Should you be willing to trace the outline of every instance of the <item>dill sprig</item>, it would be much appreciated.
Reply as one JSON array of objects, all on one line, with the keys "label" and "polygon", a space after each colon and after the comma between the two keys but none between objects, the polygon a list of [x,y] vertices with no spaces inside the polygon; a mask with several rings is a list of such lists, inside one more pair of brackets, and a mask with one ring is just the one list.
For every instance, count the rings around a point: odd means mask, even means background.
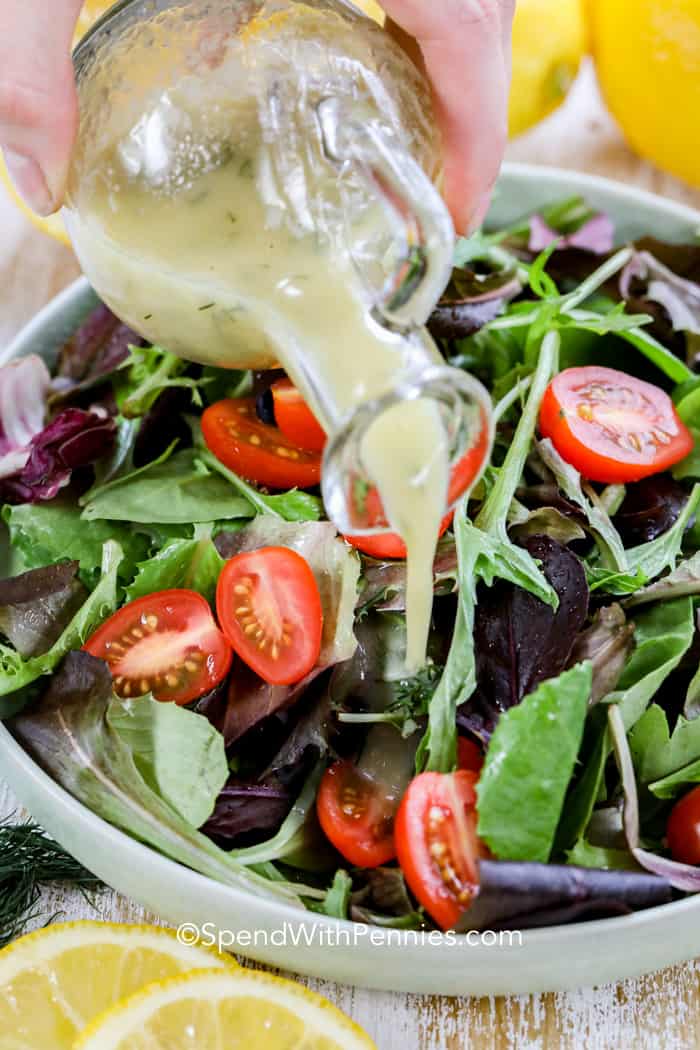
[{"label": "dill sprig", "polygon": [[37,906],[43,884],[55,882],[69,883],[80,888],[97,887],[102,883],[53,840],[35,823],[10,823],[0,823],[0,948],[4,947],[23,932],[28,923],[39,916]]}]

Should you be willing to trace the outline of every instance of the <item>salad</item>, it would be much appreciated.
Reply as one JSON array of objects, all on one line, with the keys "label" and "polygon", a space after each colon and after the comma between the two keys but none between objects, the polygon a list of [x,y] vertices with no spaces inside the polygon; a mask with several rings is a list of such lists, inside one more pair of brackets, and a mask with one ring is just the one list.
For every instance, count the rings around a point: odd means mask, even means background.
[{"label": "salad", "polygon": [[[429,324],[448,362],[476,375],[491,391],[497,440],[488,466],[484,439],[456,469],[462,498],[440,541],[434,565],[435,597],[428,663],[414,678],[404,676],[406,574],[399,537],[343,538],[327,519],[318,489],[325,434],[283,373],[239,373],[188,364],[161,347],[147,346],[102,305],[81,325],[50,372],[37,355],[0,368],[0,500],[10,543],[13,574],[0,582],[0,717],[42,767],[92,811],[177,861],[225,883],[331,916],[400,929],[513,929],[630,913],[700,889],[700,526],[700,245],[673,245],[647,238],[617,249],[610,219],[572,197],[514,225],[457,241],[453,277]],[[372,513],[376,492],[357,494]]]}]

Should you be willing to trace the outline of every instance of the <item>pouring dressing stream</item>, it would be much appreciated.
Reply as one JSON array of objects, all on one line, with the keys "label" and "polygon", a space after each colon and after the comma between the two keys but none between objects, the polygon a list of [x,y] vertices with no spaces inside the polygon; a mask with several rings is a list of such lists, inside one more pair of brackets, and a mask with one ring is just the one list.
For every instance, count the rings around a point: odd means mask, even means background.
[{"label": "pouring dressing stream", "polygon": [[[281,362],[330,436],[323,467],[323,496],[330,515],[344,535],[392,530],[403,538],[408,554],[406,670],[411,674],[424,664],[433,598],[432,562],[448,495],[450,465],[476,441],[489,412],[487,395],[471,377],[447,367],[423,325],[449,277],[454,234],[445,207],[423,168],[434,169],[438,154],[427,88],[417,71],[384,31],[338,0],[267,0],[211,3],[134,0],[121,6],[84,41],[76,55],[82,127],[71,175],[66,221],[83,268],[106,304],[146,338],[188,359],[230,368],[269,368]],[[355,499],[358,480],[379,490],[386,519],[363,520]]]}]

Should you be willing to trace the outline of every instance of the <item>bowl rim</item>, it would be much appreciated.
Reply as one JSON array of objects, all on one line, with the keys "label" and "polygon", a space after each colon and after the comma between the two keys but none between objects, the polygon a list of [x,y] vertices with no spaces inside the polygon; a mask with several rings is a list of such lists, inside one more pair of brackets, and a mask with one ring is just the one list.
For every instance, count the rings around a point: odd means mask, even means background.
[{"label": "bowl rim", "polygon": [[[269,897],[257,896],[252,888],[248,890],[221,883],[172,859],[100,817],[53,780],[0,722],[0,757],[14,765],[33,786],[71,821],[84,829],[87,838],[108,841],[119,849],[124,864],[141,869],[148,868],[164,879],[176,880],[184,890],[214,893],[238,906],[254,905],[258,916],[299,925],[313,924],[336,930],[353,930],[357,925],[350,920],[327,917]],[[484,957],[512,951],[527,952],[528,947],[544,949],[560,946],[566,940],[567,948],[575,950],[577,942],[599,937],[610,938],[632,928],[640,931],[663,924],[666,917],[680,919],[688,915],[700,920],[700,898],[699,894],[627,915],[567,925],[559,925],[521,931],[521,941],[517,947],[468,942],[466,935],[450,935],[468,951],[471,964]],[[700,229],[700,210],[605,177],[551,166],[505,162],[501,171],[502,176],[557,184],[566,183],[574,190],[600,190],[631,202],[641,203]],[[0,366],[17,355],[18,348],[44,326],[49,318],[89,291],[90,285],[85,277],[79,277],[55,297],[29,321],[0,356]],[[391,942],[375,947],[377,961],[394,956],[401,948]],[[428,960],[431,948],[420,947]]]}]

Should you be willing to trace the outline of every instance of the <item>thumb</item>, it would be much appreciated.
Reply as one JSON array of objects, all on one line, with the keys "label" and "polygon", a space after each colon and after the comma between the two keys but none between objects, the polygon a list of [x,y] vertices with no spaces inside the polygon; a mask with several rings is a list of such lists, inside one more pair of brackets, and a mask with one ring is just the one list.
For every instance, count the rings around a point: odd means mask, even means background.
[{"label": "thumb", "polygon": [[35,211],[45,215],[55,211],[62,202],[71,153],[78,125],[77,100],[70,54],[73,34],[83,0],[3,0],[0,4],[0,143],[9,172],[19,193]]}]

